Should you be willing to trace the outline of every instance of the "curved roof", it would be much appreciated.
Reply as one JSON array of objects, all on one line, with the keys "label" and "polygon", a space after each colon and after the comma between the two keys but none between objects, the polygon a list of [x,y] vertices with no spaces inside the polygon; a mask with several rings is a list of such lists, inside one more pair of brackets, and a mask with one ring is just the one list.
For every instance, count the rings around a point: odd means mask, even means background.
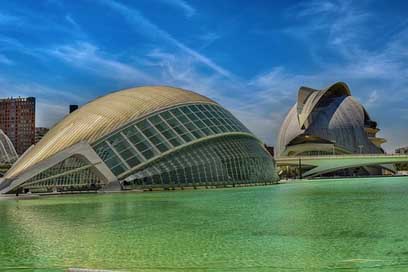
[{"label": "curved roof", "polygon": [[351,93],[346,83],[338,82],[322,90],[317,90],[305,87],[300,87],[298,95],[297,110],[299,122],[300,127],[303,128],[305,126],[310,114],[321,101],[328,97],[345,96],[351,96]]},{"label": "curved roof", "polygon": [[292,140],[297,136],[303,133],[299,125],[297,113],[296,109],[297,105],[295,104],[290,110],[287,114],[281,126],[278,134],[278,138],[276,146],[276,155],[278,156],[284,151],[286,147],[289,143]]},{"label": "curved roof", "polygon": [[17,160],[18,156],[14,147],[11,141],[5,133],[1,130],[0,131],[0,163],[11,163]]},{"label": "curved roof", "polygon": [[359,150],[358,146],[363,144],[365,153],[377,153],[381,150],[375,146],[366,135],[365,128],[366,122],[371,121],[363,106],[352,96],[348,87],[345,83],[338,82],[320,91],[305,87],[300,87],[298,95],[298,100],[286,116],[282,124],[279,132],[277,146],[276,145],[277,156],[282,155],[291,141],[300,135],[306,135],[319,137],[328,141],[335,142],[337,146],[341,146],[352,152]]},{"label": "curved roof", "polygon": [[93,100],[67,116],[53,127],[35,146],[26,152],[23,156],[6,174],[5,178],[12,178],[25,169],[61,151],[74,144],[84,141],[91,143],[108,134],[127,123],[149,114],[175,105],[189,103],[209,103],[218,104],[208,98],[193,92],[178,88],[163,86],[148,86],[144,87],[133,88],[117,91]]}]

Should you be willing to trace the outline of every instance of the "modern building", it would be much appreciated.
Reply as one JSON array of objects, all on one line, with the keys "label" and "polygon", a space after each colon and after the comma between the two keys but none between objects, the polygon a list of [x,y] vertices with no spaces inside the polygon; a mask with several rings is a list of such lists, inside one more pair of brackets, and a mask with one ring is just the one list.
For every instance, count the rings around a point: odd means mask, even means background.
[{"label": "modern building", "polygon": [[1,129],[0,131],[0,164],[3,165],[7,164],[8,165],[13,163],[17,160],[18,156],[16,151],[11,141],[7,136]]},{"label": "modern building", "polygon": [[199,94],[178,88],[159,86],[152,86],[128,89],[112,93],[94,100],[68,115],[54,127],[8,171],[0,185],[0,193],[23,191],[37,192],[106,189],[143,189],[206,186],[217,186],[265,183],[272,183],[278,180],[275,170],[274,161],[261,142],[238,120],[228,111],[215,102]]},{"label": "modern building", "polygon": [[71,113],[78,109],[80,107],[77,105],[69,105],[69,113]]},{"label": "modern building", "polygon": [[[372,120],[364,107],[352,96],[348,86],[344,83],[338,82],[322,90],[318,90],[306,87],[301,87],[298,93],[297,102],[290,110],[282,124],[279,133],[276,153],[277,157],[337,155],[346,154],[383,154],[384,151],[381,146],[386,140],[377,136],[379,129],[376,122]],[[383,169],[393,170],[393,165],[380,165],[378,166],[372,166],[360,167],[352,169],[344,169],[330,174],[341,175],[358,175],[381,174]]]},{"label": "modern building", "polygon": [[[408,163],[399,163],[395,165],[397,169],[399,174],[401,174],[408,175]],[[402,155],[408,155],[408,146],[406,147],[401,147],[395,150],[395,154]]]},{"label": "modern building", "polygon": [[34,97],[30,97],[26,98],[12,98],[0,99],[0,128],[10,139],[19,155],[23,154],[29,147],[35,143],[35,103],[36,101]]},{"label": "modern building", "polygon": [[44,136],[49,130],[49,128],[43,127],[36,127],[35,130],[35,143],[38,143]]}]

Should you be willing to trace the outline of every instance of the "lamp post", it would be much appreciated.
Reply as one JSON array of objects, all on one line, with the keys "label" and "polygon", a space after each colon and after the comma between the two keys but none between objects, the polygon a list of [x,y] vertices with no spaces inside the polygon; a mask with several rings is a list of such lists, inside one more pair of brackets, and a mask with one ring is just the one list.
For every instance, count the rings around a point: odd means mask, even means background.
[{"label": "lamp post", "polygon": [[335,148],[336,140],[332,140],[333,146],[333,155],[335,155]]},{"label": "lamp post", "polygon": [[362,154],[362,150],[364,146],[365,145],[360,145],[358,146],[360,151],[360,156]]},{"label": "lamp post", "polygon": [[299,179],[302,179],[302,170],[301,157],[299,157]]}]

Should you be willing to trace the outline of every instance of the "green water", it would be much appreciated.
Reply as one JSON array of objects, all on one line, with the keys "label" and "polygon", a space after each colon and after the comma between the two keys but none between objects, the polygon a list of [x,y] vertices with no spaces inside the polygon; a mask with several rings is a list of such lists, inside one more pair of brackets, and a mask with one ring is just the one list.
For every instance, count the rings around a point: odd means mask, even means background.
[{"label": "green water", "polygon": [[70,267],[75,267],[129,271],[408,271],[408,178],[317,181],[258,187],[227,189],[147,193],[133,193],[53,197],[31,200],[14,200],[0,201],[0,271],[63,271]]}]

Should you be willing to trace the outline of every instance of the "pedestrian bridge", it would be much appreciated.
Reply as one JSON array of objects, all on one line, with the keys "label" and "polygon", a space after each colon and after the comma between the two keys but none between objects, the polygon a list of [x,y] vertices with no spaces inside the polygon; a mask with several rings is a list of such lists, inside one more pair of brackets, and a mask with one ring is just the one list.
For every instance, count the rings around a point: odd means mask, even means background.
[{"label": "pedestrian bridge", "polygon": [[349,154],[345,155],[329,155],[313,156],[291,157],[280,157],[276,159],[278,167],[293,166],[302,166],[302,168],[309,168],[303,173],[303,177],[312,177],[344,169],[358,167],[376,165],[382,165],[400,163],[408,163],[408,155],[382,154]]}]

